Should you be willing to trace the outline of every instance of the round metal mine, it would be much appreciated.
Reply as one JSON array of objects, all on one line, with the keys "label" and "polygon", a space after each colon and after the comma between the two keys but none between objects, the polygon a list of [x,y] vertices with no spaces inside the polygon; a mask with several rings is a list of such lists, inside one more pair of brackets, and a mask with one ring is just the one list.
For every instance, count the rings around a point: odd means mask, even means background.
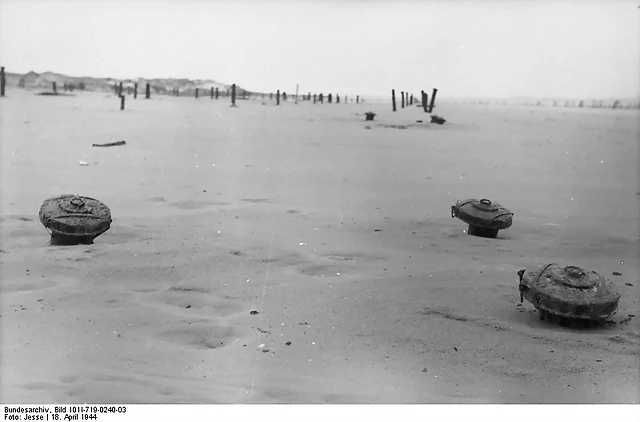
[{"label": "round metal mine", "polygon": [[50,198],[44,201],[40,209],[39,215],[41,223],[45,226],[51,235],[51,245],[92,244],[94,239],[108,230],[112,221],[109,208],[101,202],[92,198],[70,194]]},{"label": "round metal mine", "polygon": [[468,234],[483,237],[496,238],[499,231],[511,227],[512,221],[513,213],[499,204],[486,199],[468,199],[458,201],[451,208],[451,217],[459,219],[469,225]]},{"label": "round metal mine", "polygon": [[603,322],[617,311],[620,295],[615,285],[597,272],[587,270],[574,266],[562,266],[552,263],[539,268],[529,269],[524,269],[518,272],[520,279],[519,288],[522,302],[523,298],[530,302],[540,313],[540,320],[549,320],[551,316],[575,320],[584,320],[598,322]]}]

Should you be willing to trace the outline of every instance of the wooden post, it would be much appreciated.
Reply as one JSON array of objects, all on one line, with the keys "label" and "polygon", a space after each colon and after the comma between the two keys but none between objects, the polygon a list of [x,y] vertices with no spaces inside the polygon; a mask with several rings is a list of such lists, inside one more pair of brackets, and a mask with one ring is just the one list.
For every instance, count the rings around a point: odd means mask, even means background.
[{"label": "wooden post", "polygon": [[137,99],[137,93],[138,87],[138,83],[135,83],[134,86],[134,99]]},{"label": "wooden post", "polygon": [[423,90],[422,92],[422,101],[423,109],[425,113],[428,113],[428,94],[426,94]]},{"label": "wooden post", "polygon": [[146,99],[150,99],[150,84],[148,83],[146,83]]},{"label": "wooden post", "polygon": [[404,91],[401,91],[401,108],[404,108],[405,106],[405,95]]},{"label": "wooden post", "polygon": [[311,101],[311,93],[309,92],[307,97],[307,101]]},{"label": "wooden post", "polygon": [[276,101],[277,105],[280,105],[280,92],[281,91],[277,90],[276,97]]},{"label": "wooden post", "polygon": [[412,107],[413,103],[413,100],[414,98],[412,94],[410,97],[410,104]]},{"label": "wooden post", "polygon": [[396,112],[396,104],[395,91],[396,90],[392,89],[392,102],[393,112]]},{"label": "wooden post", "polygon": [[438,89],[434,88],[432,94],[431,100],[429,108],[429,112],[430,114],[433,110],[434,105],[435,101],[436,94]]},{"label": "wooden post", "polygon": [[319,99],[322,105],[324,102],[324,96],[322,92],[319,96]]},{"label": "wooden post", "polygon": [[214,89],[215,88],[211,87],[210,92],[210,98],[213,99],[214,99]]},{"label": "wooden post", "polygon": [[56,82],[52,82],[52,86],[54,94],[55,93],[57,93],[57,89]]},{"label": "wooden post", "polygon": [[339,94],[336,94],[336,103],[340,103],[340,99]]},{"label": "wooden post", "polygon": [[356,98],[356,103],[359,103],[359,94]]},{"label": "wooden post", "polygon": [[317,96],[317,94],[314,94],[313,97],[313,103],[316,104]]},{"label": "wooden post", "polygon": [[219,97],[219,90],[216,86],[215,91],[215,99],[218,99]]},{"label": "wooden post", "polygon": [[199,95],[199,88],[195,88],[195,98],[198,99]]},{"label": "wooden post", "polygon": [[295,104],[298,104],[298,90],[299,86],[297,83],[296,87],[295,102]]},{"label": "wooden post", "polygon": [[120,110],[124,110],[125,108],[125,97],[124,95],[120,95],[120,99],[121,101],[120,106]]},{"label": "wooden post", "polygon": [[2,67],[0,69],[0,96],[4,97],[5,95],[5,87],[6,83],[5,74],[5,69],[6,68]]},{"label": "wooden post", "polygon": [[231,92],[232,102],[232,106],[235,106],[236,96],[236,87],[235,82],[233,85],[232,83]]},{"label": "wooden post", "polygon": [[121,82],[119,82],[118,91],[118,95],[121,96],[123,95],[123,83]]}]

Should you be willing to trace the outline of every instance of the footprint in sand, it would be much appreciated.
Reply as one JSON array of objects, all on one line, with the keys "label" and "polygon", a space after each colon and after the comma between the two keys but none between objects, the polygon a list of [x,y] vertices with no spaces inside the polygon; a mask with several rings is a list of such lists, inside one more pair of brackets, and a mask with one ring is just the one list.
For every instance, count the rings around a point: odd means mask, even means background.
[{"label": "footprint in sand", "polygon": [[89,377],[90,380],[100,382],[111,382],[126,383],[138,385],[146,387],[150,387],[154,386],[154,383],[150,381],[137,379],[129,375],[113,374],[98,373],[90,376]]},{"label": "footprint in sand", "polygon": [[211,205],[230,205],[229,203],[225,202],[202,201],[194,200],[185,201],[169,203],[169,205],[176,208],[183,209],[191,210],[204,208]]},{"label": "footprint in sand", "polygon": [[330,263],[320,263],[308,262],[297,266],[297,269],[301,274],[313,277],[337,277],[352,274],[357,271],[356,265],[370,263],[384,259],[381,257],[356,253],[331,253],[322,255],[321,258],[332,262]]},{"label": "footprint in sand", "polygon": [[256,199],[249,198],[245,199],[241,199],[241,201],[255,204],[258,203],[271,203],[273,202],[269,199],[258,198]]},{"label": "footprint in sand", "polygon": [[156,392],[164,396],[173,396],[179,393],[179,390],[175,388],[171,387],[161,387],[156,389]]},{"label": "footprint in sand", "polygon": [[342,261],[357,262],[361,263],[368,262],[379,261],[383,259],[382,257],[370,255],[366,255],[357,253],[334,253],[322,255],[322,257],[333,261]]},{"label": "footprint in sand", "polygon": [[22,387],[23,388],[27,390],[49,390],[56,391],[60,389],[60,385],[56,383],[52,382],[49,382],[43,381],[41,382],[34,382],[23,384]]},{"label": "footprint in sand", "polygon": [[325,278],[330,277],[338,277],[343,276],[347,274],[347,269],[343,267],[334,265],[318,264],[306,264],[297,267],[297,271],[303,275],[314,277],[321,277]]},{"label": "footprint in sand", "polygon": [[300,254],[294,253],[287,253],[289,254],[279,256],[275,256],[267,258],[260,259],[261,262],[265,264],[271,264],[276,263],[283,267],[290,267],[302,264],[305,264],[310,262],[306,257]]},{"label": "footprint in sand", "polygon": [[206,324],[198,326],[191,325],[186,328],[183,326],[161,331],[154,336],[158,340],[182,346],[187,346],[193,349],[202,350],[209,350],[222,348],[232,343],[236,338],[241,337],[236,329],[232,327],[224,327],[214,324]]},{"label": "footprint in sand", "polygon": [[78,380],[78,377],[77,376],[69,375],[63,375],[58,378],[59,381],[64,384],[68,384],[73,383]]},{"label": "footprint in sand", "polygon": [[149,293],[144,295],[143,303],[148,304],[154,304],[158,306],[164,306],[166,310],[184,317],[195,318],[216,318],[238,315],[246,311],[243,306],[238,302],[232,300],[221,298],[210,293],[209,289],[201,287],[191,286],[175,286],[164,290]]},{"label": "footprint in sand", "polygon": [[22,275],[14,277],[9,277],[6,273],[1,289],[2,295],[7,294],[21,292],[28,292],[46,290],[58,288],[63,286],[67,286],[74,283],[74,281],[68,278],[42,277],[34,275],[28,276]]}]

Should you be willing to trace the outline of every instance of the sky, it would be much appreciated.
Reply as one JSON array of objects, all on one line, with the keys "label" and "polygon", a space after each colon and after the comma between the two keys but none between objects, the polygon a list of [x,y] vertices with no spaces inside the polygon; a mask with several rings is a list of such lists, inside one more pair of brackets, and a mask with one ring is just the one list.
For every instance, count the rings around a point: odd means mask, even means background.
[{"label": "sky", "polygon": [[617,98],[640,97],[640,0],[576,0],[572,1],[528,0],[369,1],[361,0],[325,1],[171,0],[0,0],[0,62],[7,72],[50,71],[75,76],[126,78],[167,78],[211,79],[259,92],[283,91],[294,93],[298,83],[301,92],[330,92],[351,95],[389,95],[391,90],[417,92],[439,88],[438,97],[518,97]]}]

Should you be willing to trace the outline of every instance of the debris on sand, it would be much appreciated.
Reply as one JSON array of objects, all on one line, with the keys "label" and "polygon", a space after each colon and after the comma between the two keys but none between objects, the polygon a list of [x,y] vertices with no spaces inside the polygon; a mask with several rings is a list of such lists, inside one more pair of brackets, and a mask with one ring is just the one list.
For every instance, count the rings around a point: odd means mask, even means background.
[{"label": "debris on sand", "polygon": [[365,126],[365,129],[370,130],[371,128],[371,126]]},{"label": "debris on sand", "polygon": [[619,272],[615,272],[615,270],[612,274],[616,276],[621,276],[623,275]]},{"label": "debris on sand", "polygon": [[250,315],[256,315],[260,312],[253,310],[251,312],[250,310]]},{"label": "debris on sand", "polygon": [[92,144],[93,147],[106,147],[119,146],[126,145],[126,141],[119,141],[117,142],[106,143],[100,144]]},{"label": "debris on sand", "polygon": [[365,120],[368,121],[373,121],[376,114],[372,112],[366,112],[365,115]]},{"label": "debris on sand", "polygon": [[432,115],[431,118],[431,123],[441,124],[439,125],[441,125],[445,123],[446,121],[445,119],[436,115]]},{"label": "debris on sand", "polygon": [[90,164],[87,162],[83,161],[79,161],[79,164],[82,166],[87,166]]}]

